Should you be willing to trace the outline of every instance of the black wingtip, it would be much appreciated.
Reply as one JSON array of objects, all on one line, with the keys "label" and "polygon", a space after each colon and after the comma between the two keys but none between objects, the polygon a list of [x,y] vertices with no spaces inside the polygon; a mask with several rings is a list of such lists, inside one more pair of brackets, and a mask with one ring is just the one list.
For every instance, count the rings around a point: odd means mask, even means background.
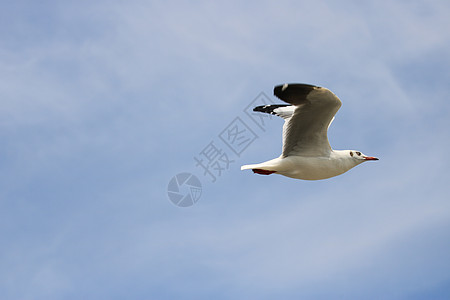
[{"label": "black wingtip", "polygon": [[265,113],[274,114],[274,112],[273,112],[276,108],[289,106],[290,105],[282,104],[276,104],[274,105],[268,105],[258,106],[253,109],[253,111],[257,112],[261,112]]},{"label": "black wingtip", "polygon": [[280,99],[289,103],[297,102],[299,100],[303,99],[313,90],[318,87],[314,85],[299,83],[291,83],[289,84],[278,85],[274,87],[274,95]]},{"label": "black wingtip", "polygon": [[258,106],[253,108],[253,111],[258,112],[265,112],[265,107],[268,105],[264,105],[262,106]]}]

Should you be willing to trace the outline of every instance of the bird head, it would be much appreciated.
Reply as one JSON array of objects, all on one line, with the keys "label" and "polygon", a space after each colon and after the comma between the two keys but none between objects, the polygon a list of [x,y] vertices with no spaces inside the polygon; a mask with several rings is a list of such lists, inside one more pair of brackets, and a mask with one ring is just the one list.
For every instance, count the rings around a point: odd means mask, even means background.
[{"label": "bird head", "polygon": [[348,150],[348,154],[351,158],[355,160],[355,162],[361,163],[365,161],[372,161],[379,160],[379,159],[375,157],[369,156],[364,155],[362,152],[353,150]]}]

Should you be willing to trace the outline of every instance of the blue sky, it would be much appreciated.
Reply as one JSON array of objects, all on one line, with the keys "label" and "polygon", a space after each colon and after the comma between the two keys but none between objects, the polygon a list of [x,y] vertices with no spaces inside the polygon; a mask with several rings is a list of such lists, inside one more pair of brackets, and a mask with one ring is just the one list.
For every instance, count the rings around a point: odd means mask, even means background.
[{"label": "blue sky", "polygon": [[[20,1],[3,3],[0,13],[0,245],[0,299],[421,299],[449,299],[450,270],[449,134],[450,4],[446,1],[230,1],[226,3],[170,1],[82,1],[72,2]],[[366,163],[337,178],[314,182],[295,180],[276,175],[262,176],[238,170],[241,164],[262,162],[280,155],[282,120],[270,119],[263,130],[255,126],[242,111],[262,92],[271,97],[273,86],[284,82],[302,82],[328,87],[344,102],[330,129],[329,138],[334,149],[355,149],[380,158],[378,162]],[[179,208],[168,201],[167,186],[172,177],[181,172],[192,172],[204,185],[200,200],[189,208]],[[194,158],[213,140],[234,160],[213,184],[195,164]],[[238,116],[259,136],[239,157],[220,143],[220,133]]]}]

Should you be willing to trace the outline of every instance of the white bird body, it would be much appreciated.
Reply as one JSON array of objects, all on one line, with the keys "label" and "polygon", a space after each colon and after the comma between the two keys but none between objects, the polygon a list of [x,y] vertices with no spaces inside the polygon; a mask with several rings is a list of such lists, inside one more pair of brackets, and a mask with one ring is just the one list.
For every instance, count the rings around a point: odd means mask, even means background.
[{"label": "white bird body", "polygon": [[352,159],[348,159],[348,151],[337,150],[333,150],[328,157],[289,156],[285,158],[279,157],[260,164],[248,165],[242,166],[240,170],[251,169],[258,169],[270,171],[273,171],[278,174],[297,179],[310,180],[317,180],[330,178],[344,173],[364,161],[355,161]]},{"label": "white bird body", "polygon": [[283,84],[275,87],[274,94],[284,101],[294,105],[273,105],[259,106],[253,109],[257,111],[277,115],[286,120],[283,129],[283,150],[280,157],[258,164],[246,165],[242,166],[240,170],[252,169],[254,173],[266,175],[274,173],[297,179],[310,180],[318,180],[333,177],[344,173],[363,162],[370,160],[378,160],[378,158],[363,155],[361,152],[352,150],[333,150],[328,142],[327,133],[328,128],[341,105],[341,101],[328,89],[305,84]]}]

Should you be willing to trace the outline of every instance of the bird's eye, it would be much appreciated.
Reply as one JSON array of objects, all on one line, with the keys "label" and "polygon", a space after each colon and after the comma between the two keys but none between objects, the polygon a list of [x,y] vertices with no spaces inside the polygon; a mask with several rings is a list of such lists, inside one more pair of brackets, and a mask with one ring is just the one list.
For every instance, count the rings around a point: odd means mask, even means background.
[{"label": "bird's eye", "polygon": [[357,152],[355,153],[359,156],[361,156],[361,152]]},{"label": "bird's eye", "polygon": [[353,152],[351,151],[350,151],[350,156],[354,157],[353,156]]}]

